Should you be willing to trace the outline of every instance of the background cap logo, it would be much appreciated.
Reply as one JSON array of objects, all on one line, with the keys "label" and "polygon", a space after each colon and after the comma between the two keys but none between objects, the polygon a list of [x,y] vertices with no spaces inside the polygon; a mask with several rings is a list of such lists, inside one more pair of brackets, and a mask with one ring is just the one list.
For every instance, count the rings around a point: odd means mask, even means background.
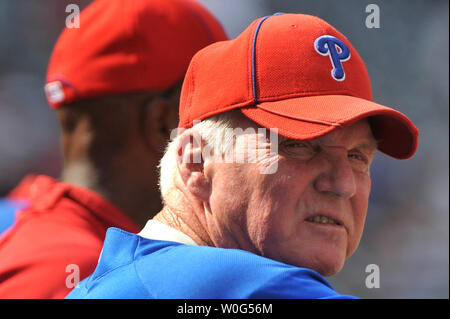
[{"label": "background cap logo", "polygon": [[60,81],[55,81],[53,82],[47,83],[44,88],[47,98],[51,103],[57,103],[65,100],[65,95],[62,84]]},{"label": "background cap logo", "polygon": [[317,38],[314,43],[314,47],[316,51],[320,54],[324,56],[328,55],[330,58],[333,67],[331,71],[332,77],[337,81],[343,81],[345,78],[345,72],[343,68],[342,62],[346,61],[350,59],[350,51],[344,42],[333,36],[328,35],[324,35]]}]

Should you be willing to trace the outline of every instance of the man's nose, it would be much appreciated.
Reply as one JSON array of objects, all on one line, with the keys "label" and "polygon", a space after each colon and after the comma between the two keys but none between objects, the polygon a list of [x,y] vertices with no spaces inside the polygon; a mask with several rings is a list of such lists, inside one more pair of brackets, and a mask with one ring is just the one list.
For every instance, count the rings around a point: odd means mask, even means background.
[{"label": "man's nose", "polygon": [[330,193],[341,198],[349,199],[355,195],[356,191],[356,183],[354,173],[347,156],[342,156],[340,157],[335,157],[327,159],[322,168],[321,172],[315,180],[314,186],[317,191],[325,193]]}]

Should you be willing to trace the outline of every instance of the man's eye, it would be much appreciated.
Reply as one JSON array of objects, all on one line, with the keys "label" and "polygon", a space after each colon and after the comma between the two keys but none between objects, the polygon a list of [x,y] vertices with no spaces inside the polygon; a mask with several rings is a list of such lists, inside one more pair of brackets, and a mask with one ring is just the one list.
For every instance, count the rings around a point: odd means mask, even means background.
[{"label": "man's eye", "polygon": [[353,152],[348,154],[348,156],[350,160],[351,165],[355,171],[356,171],[364,173],[368,173],[370,169],[370,162],[368,158],[368,157],[363,154],[359,153],[353,153]]},{"label": "man's eye", "polygon": [[285,145],[288,147],[295,147],[293,148],[302,147],[307,147],[305,143],[299,142],[287,142]]},{"label": "man's eye", "polygon": [[348,157],[352,159],[355,159],[363,162],[366,163],[368,162],[367,158],[363,155],[358,153],[349,153]]},{"label": "man's eye", "polygon": [[304,158],[308,156],[308,158],[314,154],[314,151],[310,145],[306,143],[301,141],[291,140],[287,140],[283,142],[282,142],[280,146],[281,150],[282,150],[287,154],[291,156]]},{"label": "man's eye", "polygon": [[307,144],[301,141],[291,140],[286,140],[281,143],[281,146],[285,148],[294,149],[303,148],[307,148],[308,146]]}]

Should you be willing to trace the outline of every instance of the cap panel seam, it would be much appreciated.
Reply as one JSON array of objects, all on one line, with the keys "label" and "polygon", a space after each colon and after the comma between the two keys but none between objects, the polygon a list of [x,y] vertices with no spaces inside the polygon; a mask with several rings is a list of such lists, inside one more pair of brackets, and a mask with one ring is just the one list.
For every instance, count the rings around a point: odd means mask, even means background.
[{"label": "cap panel seam", "polygon": [[193,59],[191,63],[191,70],[192,74],[189,80],[188,87],[188,94],[189,98],[187,102],[186,109],[187,112],[188,110],[188,117],[189,123],[192,122],[192,118],[191,120],[192,114],[191,110],[193,97],[194,92],[194,88],[195,82],[194,82],[196,67],[196,59]]},{"label": "cap panel seam", "polygon": [[[140,7],[136,8],[132,8],[136,11],[136,19],[133,19],[133,23],[129,27],[127,31],[130,32],[130,37],[134,37],[139,34],[140,22],[140,18],[141,18],[139,14]],[[143,43],[145,41],[136,41],[139,47],[139,50],[137,50],[136,55],[137,60],[136,62],[136,66],[140,65],[143,60],[144,62],[145,51]],[[142,67],[135,68],[137,69],[140,74],[141,78],[145,76],[144,71]],[[132,12],[134,14],[135,12]]]},{"label": "cap panel seam", "polygon": [[[247,67],[247,82],[248,80],[247,86],[248,88],[247,92],[251,94],[251,97],[254,102],[255,100],[253,89],[253,80],[252,76],[253,72],[253,57],[252,53],[253,43],[253,39],[250,35],[248,41],[247,58],[248,62]],[[253,34],[253,31],[252,33],[249,34]]]},{"label": "cap panel seam", "polygon": [[239,108],[250,106],[253,106],[253,99],[250,99],[250,100],[242,102],[231,104],[230,104],[219,109],[214,110],[207,113],[203,113],[199,118],[200,119],[190,119],[190,121],[185,124],[190,124],[195,120],[202,120],[214,115],[221,113],[223,113],[234,109]]},{"label": "cap panel seam", "polygon": [[215,36],[212,30],[209,26],[208,22],[204,16],[198,9],[194,7],[192,2],[190,1],[183,1],[185,2],[181,2],[184,6],[186,8],[194,15],[196,19],[195,20],[198,24],[200,29],[205,33],[209,43],[210,44],[214,43],[216,41]]},{"label": "cap panel seam", "polygon": [[251,56],[250,60],[251,66],[250,74],[251,78],[251,90],[254,102],[256,105],[258,102],[257,92],[256,81],[256,48],[257,38],[259,31],[260,28],[262,24],[269,16],[265,16],[259,20],[254,31],[253,37],[250,38],[251,46]]},{"label": "cap panel seam", "polygon": [[256,80],[257,77],[256,72],[256,48],[258,35],[261,27],[264,21],[271,17],[284,14],[285,13],[283,13],[278,12],[271,15],[261,18],[258,23],[254,32],[253,38],[251,39],[252,43],[251,59],[251,80],[252,86],[251,91],[253,94],[254,103],[257,104],[258,102],[258,98]]},{"label": "cap panel seam", "polygon": [[357,96],[356,96],[350,91],[346,90],[342,90],[336,91],[333,90],[329,91],[303,91],[292,93],[285,94],[281,95],[276,95],[266,96],[262,98],[259,99],[259,104],[263,102],[269,102],[273,101],[270,99],[278,99],[275,101],[279,101],[279,98],[286,99],[298,97],[304,97],[330,95],[341,95],[350,96],[363,99],[365,99]]}]

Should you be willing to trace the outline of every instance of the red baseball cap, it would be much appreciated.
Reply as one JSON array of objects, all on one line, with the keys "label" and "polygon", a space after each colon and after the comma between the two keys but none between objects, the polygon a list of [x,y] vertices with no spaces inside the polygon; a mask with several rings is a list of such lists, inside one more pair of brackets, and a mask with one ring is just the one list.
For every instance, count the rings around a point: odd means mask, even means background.
[{"label": "red baseball cap", "polygon": [[79,19],[80,23],[79,28],[65,28],[55,46],[49,63],[45,88],[47,100],[52,108],[56,108],[64,104],[82,99],[130,92],[170,88],[183,78],[193,55],[202,48],[214,42],[228,39],[221,25],[205,8],[195,1],[185,0],[96,0],[81,12]]},{"label": "red baseball cap", "polygon": [[322,19],[310,15],[278,13],[255,21],[235,39],[212,44],[198,52],[192,59],[183,84],[180,106],[180,128],[190,128],[195,121],[237,108],[247,117],[267,129],[277,128],[280,135],[295,139],[304,140],[317,138],[343,126],[349,125],[363,118],[368,118],[375,138],[379,141],[378,149],[386,154],[399,159],[409,158],[415,153],[418,141],[418,130],[406,116],[391,108],[372,102],[370,79],[363,61],[355,49],[343,35]]}]

